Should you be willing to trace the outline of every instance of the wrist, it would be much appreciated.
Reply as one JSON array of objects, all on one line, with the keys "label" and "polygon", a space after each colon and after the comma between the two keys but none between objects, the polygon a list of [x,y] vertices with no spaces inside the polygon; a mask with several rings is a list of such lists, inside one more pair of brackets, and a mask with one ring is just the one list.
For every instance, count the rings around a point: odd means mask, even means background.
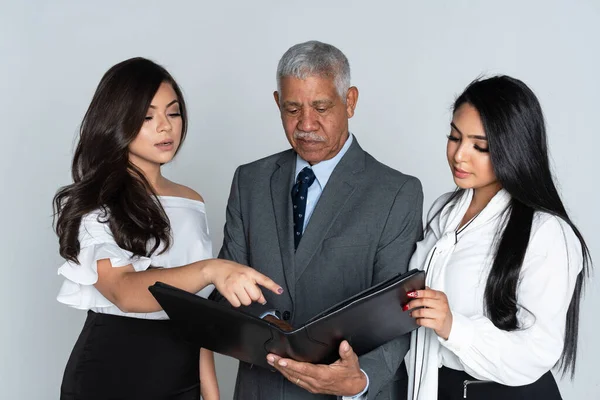
[{"label": "wrist", "polygon": [[369,378],[364,370],[360,369],[360,375],[357,375],[353,380],[352,384],[353,388],[348,391],[353,394],[342,395],[341,398],[343,400],[365,400],[369,389]]},{"label": "wrist", "polygon": [[453,313],[449,312],[449,316],[446,321],[443,331],[441,335],[438,335],[443,339],[447,341],[451,332],[453,319],[452,314]]},{"label": "wrist", "polygon": [[367,386],[368,382],[365,374],[364,374],[361,369],[359,379],[359,383],[357,386],[357,390],[355,391],[355,395],[360,393],[364,391]]},{"label": "wrist", "polygon": [[362,370],[359,370],[357,376],[353,379],[353,383],[348,395],[345,395],[352,397],[356,396],[361,393],[366,389],[368,382],[366,375]]},{"label": "wrist", "polygon": [[200,281],[204,283],[205,286],[210,284],[214,284],[214,275],[215,263],[216,265],[215,259],[208,259],[204,260],[198,264],[198,270]]}]

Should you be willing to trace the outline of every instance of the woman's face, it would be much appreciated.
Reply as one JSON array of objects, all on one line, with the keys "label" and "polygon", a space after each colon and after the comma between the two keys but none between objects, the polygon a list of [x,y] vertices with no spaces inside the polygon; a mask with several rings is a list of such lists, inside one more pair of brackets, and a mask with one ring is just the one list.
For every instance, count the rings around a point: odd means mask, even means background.
[{"label": "woman's face", "polygon": [[143,125],[135,139],[129,144],[129,158],[132,163],[143,170],[147,167],[158,166],[167,163],[172,160],[180,144],[182,131],[182,118],[177,96],[171,85],[163,82],[158,89],[152,100],[151,104],[147,112]]},{"label": "woman's face", "polygon": [[463,189],[485,190],[490,189],[495,193],[501,188],[497,180],[492,165],[486,135],[478,112],[472,105],[465,103],[455,111],[451,125],[451,131],[448,136],[447,149],[447,159],[456,185]]}]

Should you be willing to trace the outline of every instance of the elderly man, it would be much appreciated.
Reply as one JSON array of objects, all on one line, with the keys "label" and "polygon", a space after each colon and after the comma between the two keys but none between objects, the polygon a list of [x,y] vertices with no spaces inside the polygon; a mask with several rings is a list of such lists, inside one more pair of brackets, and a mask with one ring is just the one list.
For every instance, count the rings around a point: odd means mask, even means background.
[{"label": "elderly man", "polygon": [[[239,167],[235,173],[227,208],[224,243],[219,257],[251,266],[284,286],[284,293],[280,296],[265,293],[268,308],[277,310],[282,319],[296,327],[331,306],[361,291],[406,271],[409,259],[422,232],[422,189],[418,179],[405,175],[378,162],[361,148],[355,136],[348,132],[348,119],[354,115],[359,90],[350,86],[350,66],[344,54],[333,46],[315,41],[294,45],[281,57],[277,72],[278,89],[274,96],[291,149]],[[358,399],[398,399],[407,396],[402,391],[406,374],[404,367],[399,368],[409,345],[409,337],[401,337],[358,358],[345,340],[339,347],[340,359],[331,365],[314,365],[268,355],[267,360],[277,372],[240,362],[235,393],[235,399],[334,399],[338,397]],[[266,310],[254,306],[247,309],[258,316]]]}]

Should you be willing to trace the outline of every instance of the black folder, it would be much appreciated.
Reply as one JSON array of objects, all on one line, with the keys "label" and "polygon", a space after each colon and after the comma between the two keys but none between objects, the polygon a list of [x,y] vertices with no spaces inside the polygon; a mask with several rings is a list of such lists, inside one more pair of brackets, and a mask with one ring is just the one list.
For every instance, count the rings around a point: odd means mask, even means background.
[{"label": "black folder", "polygon": [[271,369],[266,360],[266,354],[272,353],[299,361],[323,364],[335,362],[339,357],[339,345],[345,338],[359,356],[417,328],[416,321],[401,309],[410,299],[406,292],[425,288],[425,275],[424,271],[412,270],[404,274],[381,283],[329,308],[293,330],[285,331],[271,323],[223,304],[208,300],[169,285],[159,282],[150,287],[150,291],[171,319],[181,330],[185,339],[215,352],[230,356],[242,361]]}]

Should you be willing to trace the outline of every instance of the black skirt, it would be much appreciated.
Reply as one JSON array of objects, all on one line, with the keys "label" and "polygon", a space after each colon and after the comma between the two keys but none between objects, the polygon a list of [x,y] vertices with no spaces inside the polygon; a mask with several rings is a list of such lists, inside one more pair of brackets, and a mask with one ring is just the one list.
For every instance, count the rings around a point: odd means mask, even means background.
[{"label": "black skirt", "polygon": [[199,348],[183,340],[169,320],[148,320],[89,312],[82,331],[74,347],[66,367],[61,388],[60,400],[158,399],[181,400],[200,400],[199,363]]},{"label": "black skirt", "polygon": [[439,368],[438,389],[438,400],[508,400],[562,400],[561,396],[553,375],[549,371],[535,382],[531,384],[522,386],[508,386],[493,382],[481,381],[474,378],[470,375],[463,371],[459,371],[444,367]]}]

